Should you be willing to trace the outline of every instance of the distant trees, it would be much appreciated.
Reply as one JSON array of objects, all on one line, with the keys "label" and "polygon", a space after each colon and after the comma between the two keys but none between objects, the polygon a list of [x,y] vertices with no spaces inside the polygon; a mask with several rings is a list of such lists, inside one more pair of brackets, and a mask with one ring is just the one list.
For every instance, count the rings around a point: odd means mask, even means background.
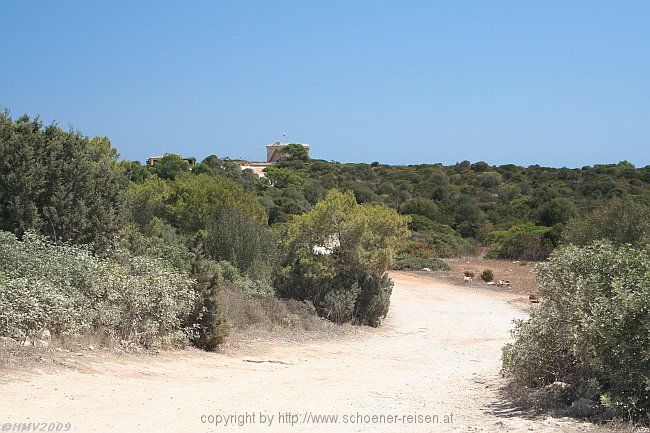
[{"label": "distant trees", "polygon": [[159,178],[155,175],[150,176],[142,184],[132,184],[128,194],[133,212],[133,220],[140,224],[146,224],[154,217],[165,219],[185,233],[192,233],[205,228],[208,221],[219,209],[232,209],[243,213],[258,221],[265,222],[267,217],[264,208],[253,193],[247,191],[241,186],[223,177],[204,174],[193,175],[188,174],[180,176],[171,182]]},{"label": "distant trees", "polygon": [[565,198],[554,198],[541,206],[538,212],[537,218],[540,224],[544,226],[551,227],[557,224],[563,224],[578,215],[575,205]]},{"label": "distant trees", "polygon": [[177,155],[171,154],[165,154],[162,158],[156,160],[151,169],[152,173],[158,175],[159,178],[169,180],[173,180],[181,174],[186,173],[190,171],[190,166],[189,162]]},{"label": "distant trees", "polygon": [[491,258],[507,259],[542,260],[546,258],[553,250],[557,245],[557,237],[551,227],[537,226],[532,223],[528,223],[514,226],[507,230],[494,231],[489,235],[487,240],[490,246],[487,256]]},{"label": "distant trees", "polygon": [[239,211],[259,221],[266,222],[267,218],[263,207],[253,193],[247,191],[242,187],[223,177],[201,174],[181,176],[171,184],[171,193],[167,209],[172,220],[177,227],[187,232],[194,232],[204,228],[208,219],[219,209],[227,208]]},{"label": "distant trees", "polygon": [[106,138],[88,138],[75,131],[65,131],[53,124],[44,127],[38,118],[21,117],[14,121],[6,111],[0,113],[0,229],[10,231],[20,235],[27,230],[37,230],[53,239],[78,243],[95,243],[97,247],[105,246],[125,222],[126,208],[125,191],[129,181],[116,160],[118,154]]},{"label": "distant trees", "polygon": [[594,210],[582,217],[571,219],[562,233],[563,242],[579,245],[587,245],[597,240],[607,240],[617,245],[623,244],[644,245],[650,243],[650,208],[646,205],[629,201],[616,200],[602,208]]},{"label": "distant trees", "polygon": [[422,198],[414,198],[407,200],[401,204],[399,209],[402,214],[414,215],[418,215],[423,216],[427,218],[432,221],[435,221],[438,215],[438,207],[434,201],[430,199]]}]

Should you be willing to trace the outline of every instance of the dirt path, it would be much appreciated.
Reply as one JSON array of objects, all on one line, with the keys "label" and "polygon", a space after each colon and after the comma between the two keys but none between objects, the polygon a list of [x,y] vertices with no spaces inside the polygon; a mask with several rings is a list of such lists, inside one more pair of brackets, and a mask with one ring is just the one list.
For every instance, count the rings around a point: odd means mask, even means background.
[{"label": "dirt path", "polygon": [[[590,425],[564,419],[532,419],[507,410],[498,397],[501,346],[507,341],[512,319],[525,316],[514,296],[458,287],[404,274],[394,274],[396,283],[389,316],[381,329],[358,332],[338,340],[276,344],[272,347],[260,347],[254,356],[238,354],[174,353],[156,357],[141,357],[103,362],[83,371],[66,370],[17,376],[16,380],[0,385],[0,431],[7,422],[70,422],[72,431],[85,432],[241,432],[360,431],[417,432],[440,431],[586,431]],[[215,424],[216,419],[201,416],[234,415],[239,415],[234,421],[247,421],[246,426]],[[312,416],[339,415],[336,422],[314,424]],[[260,412],[273,418],[270,426],[260,423]],[[437,423],[427,423],[426,416],[437,417]],[[372,423],[371,415],[377,415],[381,424]]]}]

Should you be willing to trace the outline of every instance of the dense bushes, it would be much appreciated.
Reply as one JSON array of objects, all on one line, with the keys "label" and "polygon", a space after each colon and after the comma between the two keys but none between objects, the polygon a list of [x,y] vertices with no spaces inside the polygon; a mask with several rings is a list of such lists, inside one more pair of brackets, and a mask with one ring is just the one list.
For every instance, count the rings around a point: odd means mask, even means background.
[{"label": "dense bushes", "polygon": [[487,238],[491,248],[486,256],[490,258],[505,259],[543,260],[551,253],[557,244],[557,235],[551,227],[537,226],[531,223],[514,226],[508,230],[496,231],[492,232]]},{"label": "dense bushes", "polygon": [[27,232],[21,242],[9,233],[0,231],[0,331],[0,335],[21,339],[37,337],[45,328],[58,337],[71,337],[93,332],[103,333],[105,338],[148,346],[164,343],[183,343],[193,331],[181,325],[194,306],[197,298],[192,280],[160,260],[123,253],[119,259],[99,259],[83,247],[56,245],[39,236]]},{"label": "dense bushes", "polygon": [[[436,257],[458,257],[475,255],[478,251],[478,246],[476,241],[471,238],[464,238],[454,231],[449,225],[437,224],[429,231],[424,233],[424,242],[429,245]],[[414,238],[419,239],[423,236],[419,232]]]},{"label": "dense bushes", "polygon": [[594,241],[605,239],[615,244],[647,245],[650,241],[650,208],[645,205],[627,201],[615,201],[608,206],[595,210],[581,218],[577,218],[570,221],[563,232],[562,237],[564,242],[579,245],[586,245]]},{"label": "dense bushes", "polygon": [[[418,241],[433,246],[438,252],[437,257],[460,256],[477,251],[476,243],[484,243],[490,232],[507,230],[514,226],[529,224],[554,228],[549,239],[532,239],[534,235],[524,235],[520,240],[528,245],[503,252],[502,257],[518,255],[533,250],[528,259],[542,259],[554,248],[563,225],[576,215],[577,210],[584,213],[608,204],[619,196],[642,203],[650,203],[650,166],[636,168],[627,162],[574,169],[542,167],[538,165],[522,167],[511,164],[492,166],[484,162],[471,163],[467,160],[447,167],[437,163],[406,166],[393,166],[378,164],[344,164],[311,159],[296,165],[283,165],[280,171],[274,169],[268,170],[271,186],[265,179],[246,185],[261,195],[269,212],[271,223],[291,221],[291,217],[308,211],[323,196],[323,192],[336,188],[343,191],[352,190],[359,203],[381,203],[412,217],[409,228],[418,235]],[[440,235],[442,227],[446,232]],[[543,245],[535,241],[545,241]]]},{"label": "dense bushes", "polygon": [[420,255],[416,255],[406,252],[400,252],[396,257],[393,269],[400,270],[418,270],[429,269],[433,271],[440,271],[449,270],[449,266],[444,262],[437,258],[424,257]]},{"label": "dense bushes", "polygon": [[383,206],[369,205],[358,205],[352,192],[344,193],[333,191],[311,211],[295,218],[288,226],[283,242],[286,256],[276,277],[276,289],[281,296],[312,301],[322,315],[335,317],[339,320],[347,320],[376,325],[387,310],[392,284],[384,274],[393,261],[396,248],[408,235],[408,217],[402,217],[393,210]]},{"label": "dense bushes", "polygon": [[611,412],[627,416],[640,416],[650,414],[650,249],[647,245],[638,247],[624,246],[617,248],[608,243],[595,243],[587,247],[566,246],[555,252],[546,263],[539,264],[536,272],[542,301],[538,309],[533,310],[528,321],[518,323],[514,331],[515,341],[504,348],[504,366],[507,372],[529,385],[539,387],[558,381],[568,383],[572,397],[599,400]]},{"label": "dense bushes", "polygon": [[204,174],[184,175],[177,178],[171,185],[171,193],[166,208],[171,222],[182,231],[191,233],[204,228],[209,218],[213,216],[215,211],[221,209],[230,209],[238,211],[262,222],[266,222],[267,218],[263,207],[254,195],[235,183],[223,177]]},{"label": "dense bushes", "polygon": [[253,279],[270,285],[271,276],[274,268],[277,263],[278,253],[278,239],[268,226],[255,220],[243,213],[229,209],[223,209],[208,220],[206,231],[205,249],[206,253],[211,259],[219,261],[228,261]]},{"label": "dense bushes", "polygon": [[13,121],[7,112],[0,112],[0,229],[20,234],[29,230],[37,230],[53,239],[78,243],[94,243],[96,247],[104,247],[121,227],[125,220],[126,203],[124,195],[128,180],[115,161],[118,155],[106,137],[87,138],[75,131],[64,131],[53,124],[44,128],[39,120],[25,116]]}]

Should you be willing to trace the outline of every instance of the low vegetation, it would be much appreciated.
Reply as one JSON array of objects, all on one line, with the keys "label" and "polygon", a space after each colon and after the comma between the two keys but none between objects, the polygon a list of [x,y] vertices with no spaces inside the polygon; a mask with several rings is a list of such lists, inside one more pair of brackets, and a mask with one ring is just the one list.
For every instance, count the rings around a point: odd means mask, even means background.
[{"label": "low vegetation", "polygon": [[514,332],[515,342],[504,348],[504,369],[527,386],[544,387],[560,382],[565,392],[563,397],[567,403],[579,398],[590,400],[608,413],[634,419],[646,417],[650,410],[650,250],[647,245],[638,247],[624,246],[618,248],[607,242],[598,242],[584,247],[566,246],[553,253],[548,262],[539,264],[536,271],[542,300],[540,307],[532,310],[530,320],[518,322]]},{"label": "low vegetation", "polygon": [[494,277],[493,271],[489,269],[484,269],[480,276],[480,278],[485,282],[489,282],[493,281]]},{"label": "low vegetation", "polygon": [[407,252],[398,254],[392,269],[401,270],[420,271],[424,270],[439,271],[445,271],[449,270],[449,266],[445,262],[440,259],[431,257],[427,258],[420,255],[415,255]]},{"label": "low vegetation", "polygon": [[193,328],[184,326],[185,319],[196,306],[197,294],[193,283],[189,278],[158,259],[134,256],[122,251],[111,259],[99,258],[83,247],[55,244],[41,236],[28,232],[19,241],[12,233],[0,232],[0,326],[0,335],[20,340],[37,339],[46,330],[57,337],[66,338],[93,332],[100,333],[104,339],[125,344],[140,344],[148,348],[163,343],[185,344],[192,335]]}]

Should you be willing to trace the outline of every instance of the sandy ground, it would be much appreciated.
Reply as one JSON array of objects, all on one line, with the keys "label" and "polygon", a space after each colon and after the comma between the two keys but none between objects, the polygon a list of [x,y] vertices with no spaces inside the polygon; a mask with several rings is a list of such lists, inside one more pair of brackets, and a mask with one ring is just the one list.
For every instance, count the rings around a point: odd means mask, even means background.
[{"label": "sandy ground", "polygon": [[[295,432],[310,431],[343,432],[531,431],[544,432],[590,431],[592,425],[572,420],[530,416],[515,409],[500,398],[499,390],[503,382],[499,375],[501,346],[508,340],[512,319],[526,317],[520,295],[462,287],[403,273],[394,273],[395,285],[389,316],[381,328],[349,333],[337,339],[303,342],[258,343],[254,350],[213,354],[194,351],[170,352],[157,356],[136,356],[81,364],[83,368],[49,368],[42,371],[12,371],[0,380],[0,431],[9,423],[50,422],[70,423],[70,431],[81,432]],[[337,415],[337,421],[315,423],[314,416]]]}]

